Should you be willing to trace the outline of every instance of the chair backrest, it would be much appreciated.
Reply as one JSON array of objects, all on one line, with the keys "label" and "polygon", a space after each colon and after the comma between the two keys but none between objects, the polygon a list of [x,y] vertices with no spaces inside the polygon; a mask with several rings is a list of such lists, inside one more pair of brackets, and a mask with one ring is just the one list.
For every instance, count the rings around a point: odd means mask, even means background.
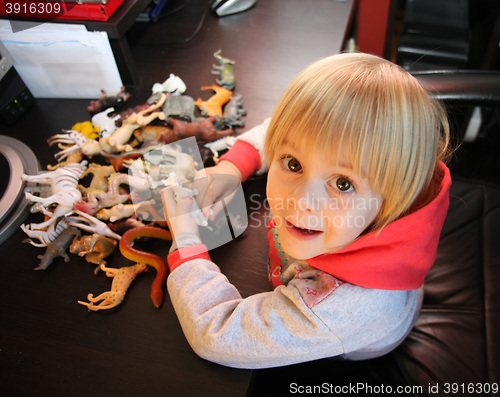
[{"label": "chair backrest", "polygon": [[461,106],[500,106],[500,71],[466,70],[436,70],[430,71],[412,72],[425,89],[438,99],[443,101],[446,105]]}]

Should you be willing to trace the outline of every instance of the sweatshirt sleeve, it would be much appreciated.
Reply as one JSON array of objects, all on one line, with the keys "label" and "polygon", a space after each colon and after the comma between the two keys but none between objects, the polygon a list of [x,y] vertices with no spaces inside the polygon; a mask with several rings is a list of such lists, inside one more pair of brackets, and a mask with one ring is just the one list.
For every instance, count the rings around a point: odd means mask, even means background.
[{"label": "sweatshirt sleeve", "polygon": [[211,261],[201,258],[195,258],[174,269],[168,278],[167,285],[171,300],[186,338],[193,349],[200,357],[227,366],[241,368],[261,368],[287,365],[321,358],[346,355],[351,352],[374,349],[382,350],[402,339],[411,325],[415,310],[415,300],[405,291],[389,291],[371,290],[346,284],[334,288],[321,299],[308,300],[307,295],[310,291],[311,279],[298,276],[290,281],[287,286],[281,286],[272,291],[258,294],[243,299],[237,290]]},{"label": "sweatshirt sleeve", "polygon": [[236,165],[243,175],[243,182],[255,173],[260,175],[268,171],[268,163],[264,160],[263,151],[264,143],[270,119],[266,119],[263,123],[238,136],[234,144],[230,150],[219,159],[229,161]]}]

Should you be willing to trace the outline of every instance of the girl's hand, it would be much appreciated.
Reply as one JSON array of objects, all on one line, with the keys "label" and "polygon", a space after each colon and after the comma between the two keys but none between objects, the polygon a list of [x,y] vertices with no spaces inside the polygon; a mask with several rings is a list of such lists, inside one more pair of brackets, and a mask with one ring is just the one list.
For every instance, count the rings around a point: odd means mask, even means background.
[{"label": "girl's hand", "polygon": [[222,199],[226,205],[231,201],[240,185],[242,179],[242,175],[238,168],[229,161],[222,160],[215,166],[206,168],[199,171],[194,181],[194,187],[198,192],[196,199],[205,216],[209,217],[211,221],[216,218],[217,214],[223,210]]},{"label": "girl's hand", "polygon": [[193,198],[189,196],[183,198],[179,198],[176,200],[173,189],[168,187],[163,189],[161,193],[166,218],[168,226],[173,237],[183,234],[189,234],[199,236],[198,226],[195,221],[192,215]]}]

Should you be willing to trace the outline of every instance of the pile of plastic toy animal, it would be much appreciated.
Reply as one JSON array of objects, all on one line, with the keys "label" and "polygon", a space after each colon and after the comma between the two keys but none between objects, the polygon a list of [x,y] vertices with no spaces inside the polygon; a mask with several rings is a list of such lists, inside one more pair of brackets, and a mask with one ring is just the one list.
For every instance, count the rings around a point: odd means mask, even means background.
[{"label": "pile of plastic toy animal", "polygon": [[[186,86],[180,77],[171,74],[168,79],[153,86],[151,97],[142,105],[116,113],[115,108],[123,107],[131,95],[123,90],[113,95],[104,94],[99,100],[91,102],[87,109],[92,115],[91,120],[77,123],[71,128],[53,136],[47,141],[50,146],[56,145],[60,149],[55,155],[58,164],[47,166],[47,170],[35,175],[22,175],[23,180],[35,183],[24,192],[32,204],[31,212],[41,214],[43,221],[20,226],[29,238],[24,241],[45,250],[36,269],[45,269],[60,258],[70,261],[69,253],[84,257],[90,263],[97,265],[95,274],[101,270],[113,279],[111,289],[96,296],[88,295],[88,302],[78,301],[93,311],[114,308],[122,302],[128,288],[136,276],[152,267],[157,271],[151,290],[151,298],[154,305],[160,308],[163,298],[163,288],[168,270],[165,261],[157,255],[133,248],[133,241],[144,237],[172,240],[164,218],[160,194],[161,187],[176,184],[188,187],[199,167],[217,162],[218,153],[233,143],[233,128],[244,126],[243,97],[234,93],[235,83],[232,60],[222,57],[220,50],[213,54],[218,63],[213,66],[212,73],[218,76],[215,84],[204,86],[200,90],[213,90],[215,94],[206,101],[185,96]],[[198,164],[190,153],[185,153],[175,143],[190,137],[195,137],[204,164]],[[110,268],[106,260],[115,250],[117,246],[123,256],[137,263],[123,268]],[[195,111],[202,115],[195,118]]]}]

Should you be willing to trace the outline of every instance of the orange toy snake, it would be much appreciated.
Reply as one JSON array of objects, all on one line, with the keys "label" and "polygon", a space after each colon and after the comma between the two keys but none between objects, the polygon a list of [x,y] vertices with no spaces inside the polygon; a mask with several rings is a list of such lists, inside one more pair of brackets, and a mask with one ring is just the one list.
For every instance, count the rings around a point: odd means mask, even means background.
[{"label": "orange toy snake", "polygon": [[156,227],[148,226],[133,228],[124,233],[120,240],[119,247],[122,255],[131,260],[140,263],[144,263],[153,267],[156,269],[157,273],[151,288],[151,299],[155,307],[159,308],[161,306],[163,299],[163,284],[164,284],[168,274],[168,267],[165,261],[157,255],[136,249],[131,246],[133,240],[144,237],[151,237],[166,240],[173,240],[170,231]]}]

